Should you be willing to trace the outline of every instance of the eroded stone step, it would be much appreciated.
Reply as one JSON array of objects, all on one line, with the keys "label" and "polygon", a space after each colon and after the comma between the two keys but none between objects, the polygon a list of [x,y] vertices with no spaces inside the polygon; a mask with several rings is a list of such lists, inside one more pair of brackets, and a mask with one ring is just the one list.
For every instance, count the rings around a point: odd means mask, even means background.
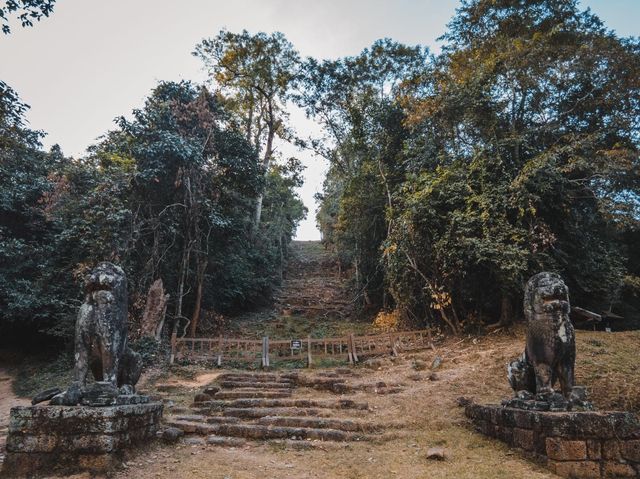
[{"label": "eroded stone step", "polygon": [[193,434],[202,435],[217,434],[220,424],[211,424],[199,422],[185,421],[173,420],[169,420],[165,422],[167,426],[174,427],[182,430],[186,434],[184,435]]},{"label": "eroded stone step", "polygon": [[232,372],[220,374],[216,379],[216,382],[221,381],[232,380],[236,380],[238,379],[243,380],[266,381],[274,381],[278,380],[283,377],[275,374],[263,373],[254,373]]},{"label": "eroded stone step", "polygon": [[326,312],[346,314],[348,313],[343,309],[345,308],[335,307],[330,304],[324,304],[302,305],[293,305],[283,306],[283,308],[297,311],[310,312],[308,311],[319,312]]},{"label": "eroded stone step", "polygon": [[192,415],[186,414],[184,415],[175,415],[170,417],[174,420],[181,421],[201,422],[203,422],[206,420],[206,416],[202,415]]},{"label": "eroded stone step", "polygon": [[256,398],[286,398],[291,396],[291,391],[279,391],[257,390],[235,390],[231,391],[221,391],[215,394],[214,399],[233,399]]},{"label": "eroded stone step", "polygon": [[299,384],[302,386],[312,387],[316,387],[321,388],[325,386],[329,387],[334,385],[340,383],[344,384],[347,379],[340,377],[316,377],[310,376],[306,377],[302,376],[299,380]]},{"label": "eroded stone step", "polygon": [[[273,383],[291,385],[295,383],[294,379],[289,377],[285,378],[280,377],[270,378],[265,378],[248,376],[238,375],[232,375],[226,376],[217,379],[217,383],[230,381],[233,382],[239,382],[264,383]],[[297,376],[294,378],[297,379]]]},{"label": "eroded stone step", "polygon": [[333,401],[326,400],[293,399],[283,398],[240,398],[225,401],[223,400],[214,400],[198,404],[198,407],[195,407],[191,410],[201,413],[205,413],[209,411],[223,410],[229,408],[258,408],[281,407],[289,408],[293,407],[304,408],[346,409],[368,410],[368,404],[364,402],[358,402],[348,399],[341,399]]},{"label": "eroded stone step", "polygon": [[311,417],[270,416],[266,416],[258,419],[257,423],[269,426],[281,426],[297,428],[332,429],[350,432],[362,432],[362,433],[379,431],[383,428],[378,425],[346,419]]},{"label": "eroded stone step", "polygon": [[174,406],[172,407],[166,407],[165,409],[165,413],[176,415],[183,414],[189,414],[193,411],[192,409],[188,407],[178,406]]},{"label": "eroded stone step", "polygon": [[292,388],[292,384],[290,381],[284,382],[270,382],[248,381],[222,381],[218,384],[223,388],[228,389],[249,388],[260,389],[264,389],[283,390]]},{"label": "eroded stone step", "polygon": [[247,419],[253,419],[271,416],[281,416],[285,415],[298,416],[326,416],[328,412],[323,412],[319,409],[310,409],[291,407],[267,407],[265,408],[227,408],[222,413],[224,417],[231,417]]},{"label": "eroded stone step", "polygon": [[186,435],[186,436],[182,438],[182,443],[186,445],[195,446],[213,445],[227,447],[241,447],[245,445],[247,441],[245,439],[236,437],[227,437],[215,435],[211,435],[205,438],[201,436]]},{"label": "eroded stone step", "polygon": [[210,424],[231,423],[239,423],[241,418],[228,416],[229,417],[221,416],[210,416],[206,418],[206,422]]},{"label": "eroded stone step", "polygon": [[246,444],[246,442],[243,438],[233,437],[228,437],[215,435],[211,435],[206,438],[206,443],[210,445],[222,446],[233,447],[240,447]]},{"label": "eroded stone step", "polygon": [[299,380],[298,385],[302,387],[307,387],[320,390],[330,391],[338,394],[342,394],[352,392],[352,388],[346,383],[346,379],[338,377],[334,378],[322,377],[301,377]]},{"label": "eroded stone step", "polygon": [[259,424],[221,424],[213,426],[218,428],[217,434],[222,436],[243,437],[249,439],[283,439],[287,438],[306,439],[312,439],[334,441],[346,441],[369,440],[368,436],[364,434],[332,429],[320,429],[296,427],[276,426],[270,426]]},{"label": "eroded stone step", "polygon": [[178,415],[174,416],[168,416],[168,421],[175,421],[199,423],[207,423],[211,424],[220,423],[236,423],[240,421],[240,416],[236,417],[232,415],[226,416],[216,416],[194,415]]}]

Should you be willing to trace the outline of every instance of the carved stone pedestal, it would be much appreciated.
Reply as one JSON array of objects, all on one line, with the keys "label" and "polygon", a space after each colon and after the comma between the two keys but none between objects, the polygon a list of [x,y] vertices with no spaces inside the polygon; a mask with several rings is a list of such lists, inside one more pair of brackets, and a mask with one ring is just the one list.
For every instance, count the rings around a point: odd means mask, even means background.
[{"label": "carved stone pedestal", "polygon": [[[127,404],[103,407],[69,406],[48,406],[16,407],[11,410],[9,433],[6,446],[6,455],[2,472],[3,477],[30,477],[82,471],[89,471],[93,473],[104,473],[120,463],[124,451],[135,445],[145,444],[153,440],[160,425],[163,407],[161,403],[143,403],[141,404]],[[129,403],[137,401],[125,400]]]}]

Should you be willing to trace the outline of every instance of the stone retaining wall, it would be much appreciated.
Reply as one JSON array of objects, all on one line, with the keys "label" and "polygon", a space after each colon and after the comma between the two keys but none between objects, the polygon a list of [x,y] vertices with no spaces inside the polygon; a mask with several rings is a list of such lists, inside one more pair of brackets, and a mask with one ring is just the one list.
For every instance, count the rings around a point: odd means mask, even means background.
[{"label": "stone retaining wall", "polygon": [[54,472],[91,471],[97,473],[105,472],[119,463],[123,451],[133,445],[147,442],[153,440],[160,425],[163,407],[161,403],[147,403],[104,407],[60,406],[46,406],[16,407],[11,410],[9,430],[6,446],[6,455],[2,471],[4,476],[11,477],[36,476],[43,473],[50,474]]},{"label": "stone retaining wall", "polygon": [[488,436],[499,439],[512,446],[519,448],[545,463],[548,468],[560,476],[574,478],[640,477],[640,423],[634,414],[622,412],[545,412],[506,408],[499,405],[485,405],[471,404],[466,407],[465,413],[472,421],[478,431]]}]

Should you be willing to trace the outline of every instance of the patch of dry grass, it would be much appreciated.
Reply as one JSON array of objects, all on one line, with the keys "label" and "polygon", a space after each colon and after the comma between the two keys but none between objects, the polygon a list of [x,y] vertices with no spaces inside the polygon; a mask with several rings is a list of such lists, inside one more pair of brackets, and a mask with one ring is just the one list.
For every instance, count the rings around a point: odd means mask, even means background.
[{"label": "patch of dry grass", "polygon": [[611,333],[578,331],[577,340],[576,382],[587,386],[593,402],[599,409],[626,410],[640,413],[640,376],[639,365],[640,331],[618,332]]}]

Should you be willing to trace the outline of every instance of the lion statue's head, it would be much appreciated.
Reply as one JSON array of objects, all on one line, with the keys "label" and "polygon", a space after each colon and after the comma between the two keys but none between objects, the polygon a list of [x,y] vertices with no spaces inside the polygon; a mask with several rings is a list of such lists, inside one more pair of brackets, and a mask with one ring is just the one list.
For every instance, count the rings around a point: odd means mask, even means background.
[{"label": "lion statue's head", "polygon": [[116,298],[126,298],[127,292],[127,282],[125,273],[120,267],[108,262],[101,262],[85,277],[85,289],[86,293],[96,299],[99,297],[111,295]]},{"label": "lion statue's head", "polygon": [[524,311],[527,322],[530,322],[541,316],[548,316],[560,318],[564,318],[568,317],[570,311],[569,294],[568,288],[560,276],[556,273],[542,272],[532,277],[526,285],[524,299]]}]

